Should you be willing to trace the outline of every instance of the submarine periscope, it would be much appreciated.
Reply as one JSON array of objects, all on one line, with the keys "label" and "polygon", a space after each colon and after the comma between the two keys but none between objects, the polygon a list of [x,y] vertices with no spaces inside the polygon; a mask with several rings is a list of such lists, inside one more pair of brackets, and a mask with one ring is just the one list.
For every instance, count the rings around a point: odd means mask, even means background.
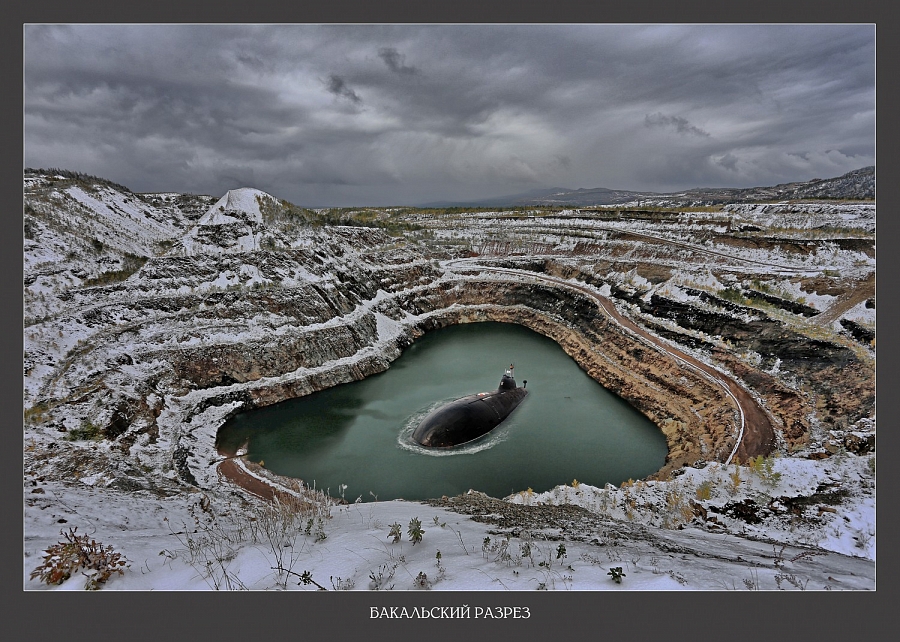
[{"label": "submarine periscope", "polygon": [[437,409],[424,418],[412,434],[412,439],[420,445],[433,448],[448,448],[465,444],[484,436],[505,420],[522,401],[528,393],[525,388],[527,381],[523,381],[523,387],[517,387],[513,374],[514,365],[510,365],[502,377],[497,390],[470,395],[455,400]]}]

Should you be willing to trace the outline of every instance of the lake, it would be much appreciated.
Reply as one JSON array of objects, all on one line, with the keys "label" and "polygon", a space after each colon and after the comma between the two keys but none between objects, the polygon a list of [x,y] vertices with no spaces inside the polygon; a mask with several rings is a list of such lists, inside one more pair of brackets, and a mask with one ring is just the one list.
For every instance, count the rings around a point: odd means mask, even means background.
[{"label": "lake", "polygon": [[[539,493],[576,480],[597,486],[645,477],[663,466],[668,449],[661,430],[626,402],[594,381],[553,341],[520,325],[487,322],[457,325],[429,332],[415,342],[383,373],[299,398],[234,415],[219,431],[218,442],[238,446],[248,441],[248,458],[281,475],[294,477],[352,502],[359,497],[364,501],[403,499],[415,500],[456,495],[473,488],[499,498],[530,488]],[[511,362],[519,386],[527,379],[528,396],[501,425],[479,440],[450,450],[426,449],[409,438],[420,421],[432,410],[449,401],[473,393],[495,390]]]}]

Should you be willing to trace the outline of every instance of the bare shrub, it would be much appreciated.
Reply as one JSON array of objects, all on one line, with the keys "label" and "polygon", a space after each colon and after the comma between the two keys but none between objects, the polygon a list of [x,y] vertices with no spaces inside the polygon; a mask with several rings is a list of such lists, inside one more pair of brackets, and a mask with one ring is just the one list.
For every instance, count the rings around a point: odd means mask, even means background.
[{"label": "bare shrub", "polygon": [[331,502],[321,492],[301,488],[297,494],[279,493],[270,501],[259,502],[255,511],[247,513],[216,515],[206,496],[189,508],[194,524],[178,532],[171,531],[185,548],[170,555],[184,554],[186,562],[194,567],[211,588],[229,590],[246,588],[229,566],[243,545],[247,543],[264,545],[271,557],[278,584],[286,588],[289,574],[301,576],[292,570],[307,543],[304,538],[314,537],[316,542],[325,539],[325,521],[330,518]]},{"label": "bare shrub", "polygon": [[123,568],[128,566],[128,560],[110,546],[106,546],[85,535],[76,535],[76,527],[59,533],[66,539],[46,549],[42,564],[33,570],[30,575],[31,579],[37,578],[49,585],[58,585],[71,577],[72,573],[80,569],[86,569],[82,573],[87,579],[85,590],[96,590],[106,583],[113,573],[124,574]]}]

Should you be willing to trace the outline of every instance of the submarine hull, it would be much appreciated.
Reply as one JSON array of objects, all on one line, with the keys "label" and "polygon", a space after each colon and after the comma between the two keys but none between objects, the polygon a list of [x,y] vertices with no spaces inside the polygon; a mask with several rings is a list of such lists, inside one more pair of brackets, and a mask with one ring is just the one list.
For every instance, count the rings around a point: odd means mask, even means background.
[{"label": "submarine hull", "polygon": [[524,387],[505,389],[501,388],[495,392],[481,393],[467,396],[453,401],[430,413],[419,425],[413,433],[412,439],[423,447],[448,448],[464,444],[484,436],[508,417],[528,394]]}]

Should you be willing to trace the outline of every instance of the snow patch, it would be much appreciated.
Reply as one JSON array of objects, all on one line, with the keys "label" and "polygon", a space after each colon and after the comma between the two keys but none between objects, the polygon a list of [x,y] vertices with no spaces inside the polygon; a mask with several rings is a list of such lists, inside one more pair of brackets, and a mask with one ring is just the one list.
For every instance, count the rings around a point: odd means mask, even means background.
[{"label": "snow patch", "polygon": [[240,219],[226,213],[231,212],[239,212],[250,216],[253,223],[262,224],[262,214],[259,204],[259,199],[268,200],[276,200],[270,195],[255,188],[240,188],[234,190],[230,190],[215,203],[199,221],[198,225],[218,225],[235,222]]},{"label": "snow patch", "polygon": [[863,301],[846,311],[840,318],[846,319],[860,324],[864,326],[874,328],[876,324],[876,309],[866,307],[866,302]]}]

